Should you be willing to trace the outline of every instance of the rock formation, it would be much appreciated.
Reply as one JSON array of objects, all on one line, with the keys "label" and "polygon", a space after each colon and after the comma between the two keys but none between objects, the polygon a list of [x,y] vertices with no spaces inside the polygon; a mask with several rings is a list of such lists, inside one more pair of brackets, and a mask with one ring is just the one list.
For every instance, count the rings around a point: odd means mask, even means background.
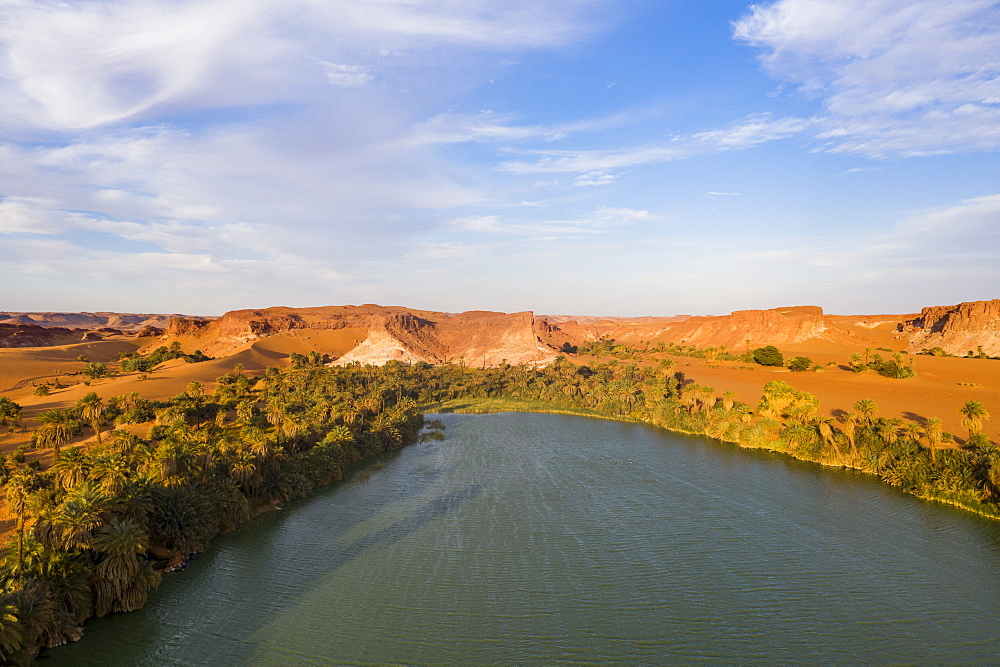
[{"label": "rock formation", "polygon": [[298,309],[283,307],[228,312],[216,320],[172,319],[163,340],[150,344],[156,347],[172,337],[193,337],[192,343],[211,357],[231,354],[253,343],[278,334],[291,333],[306,334],[311,331],[356,330],[365,337],[362,342],[335,361],[340,364],[352,363],[381,364],[393,359],[406,362],[425,361],[429,363],[460,362],[493,366],[505,361],[512,364],[545,364],[554,359],[558,351],[543,341],[535,329],[537,325],[542,333],[547,325],[537,323],[530,312],[511,314],[479,311],[456,314],[366,304],[361,306],[336,306]]},{"label": "rock formation", "polygon": [[981,351],[990,356],[1000,356],[1000,299],[986,301],[966,302],[951,306],[924,307],[918,316],[904,321],[898,327],[898,337],[906,340],[910,353],[939,346],[949,354],[964,355],[970,351],[975,354]]},{"label": "rock formation", "polygon": [[[80,329],[70,329],[59,327],[52,327],[48,328],[30,324],[14,324],[0,323],[0,348],[42,347],[68,344],[80,342],[83,336],[92,332]],[[96,339],[101,339],[98,333]]]},{"label": "rock formation", "polygon": [[33,324],[46,328],[59,328],[96,330],[107,328],[130,332],[138,331],[147,326],[165,328],[169,319],[184,316],[163,314],[139,314],[104,312],[63,313],[57,312],[5,312],[0,312],[0,324]]}]

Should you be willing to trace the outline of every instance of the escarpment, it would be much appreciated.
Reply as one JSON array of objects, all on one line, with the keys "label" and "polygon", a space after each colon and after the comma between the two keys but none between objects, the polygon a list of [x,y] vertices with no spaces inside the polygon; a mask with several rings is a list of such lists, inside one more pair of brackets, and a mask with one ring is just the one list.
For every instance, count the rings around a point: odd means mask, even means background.
[{"label": "escarpment", "polygon": [[990,356],[1000,356],[1000,299],[985,301],[965,302],[952,306],[939,306],[923,308],[919,316],[903,321],[898,327],[898,337],[907,342],[909,351],[914,352],[939,346],[949,354],[964,355],[970,352],[977,354],[981,352]]}]

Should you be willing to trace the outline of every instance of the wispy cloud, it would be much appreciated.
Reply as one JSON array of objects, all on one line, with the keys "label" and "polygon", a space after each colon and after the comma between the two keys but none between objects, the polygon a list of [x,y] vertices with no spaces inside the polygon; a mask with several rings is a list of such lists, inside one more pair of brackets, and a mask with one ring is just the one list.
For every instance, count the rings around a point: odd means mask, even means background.
[{"label": "wispy cloud", "polygon": [[608,174],[615,169],[662,163],[704,154],[753,148],[768,142],[795,136],[811,126],[813,121],[808,119],[790,118],[773,119],[766,114],[753,116],[721,129],[700,132],[686,136],[675,136],[660,144],[623,149],[601,150],[533,150],[528,153],[537,157],[534,161],[512,160],[503,163],[500,169],[515,174],[576,173],[585,177],[589,174]]},{"label": "wispy cloud", "polygon": [[320,61],[320,64],[323,68],[327,81],[335,85],[349,87],[356,87],[365,85],[374,78],[363,66],[331,63],[326,61]]},{"label": "wispy cloud", "polygon": [[400,53],[412,53],[410,65],[419,65],[429,49],[445,44],[468,49],[527,49],[561,44],[588,29],[586,17],[589,4],[563,0],[504,3],[502,9],[484,0],[394,0],[360,4],[346,0],[289,0],[278,4],[259,0],[212,0],[63,3],[52,0],[7,0],[0,23],[0,101],[7,123],[23,128],[76,129],[146,119],[156,112],[267,104],[300,103],[324,94],[311,84],[323,79],[338,86],[356,87],[372,80],[368,67]]},{"label": "wispy cloud", "polygon": [[996,46],[1000,41],[1000,7],[993,0],[958,0],[946,3],[933,0],[783,0],[751,6],[751,13],[734,23],[735,38],[764,49],[761,62],[772,75],[798,85],[802,93],[822,99],[825,112],[817,136],[833,152],[856,152],[876,156],[898,154],[909,155],[995,148],[1000,146],[1000,58]]},{"label": "wispy cloud", "polygon": [[636,223],[653,222],[659,218],[648,211],[617,207],[601,206],[595,210],[577,218],[562,220],[543,220],[531,221],[508,218],[497,215],[486,215],[468,216],[448,221],[442,228],[450,231],[469,232],[516,237],[531,237],[551,240],[593,234],[606,234]]}]

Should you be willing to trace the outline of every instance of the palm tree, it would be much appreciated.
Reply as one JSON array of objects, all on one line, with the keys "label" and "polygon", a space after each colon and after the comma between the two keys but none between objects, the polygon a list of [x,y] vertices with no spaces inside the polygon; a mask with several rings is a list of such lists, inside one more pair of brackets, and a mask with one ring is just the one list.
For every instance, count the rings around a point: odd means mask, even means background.
[{"label": "palm tree", "polygon": [[106,498],[87,482],[79,486],[66,498],[53,517],[53,521],[59,533],[61,549],[68,550],[89,548],[92,538],[102,524],[102,513]]},{"label": "palm tree", "polygon": [[57,459],[60,455],[62,445],[68,443],[79,425],[69,412],[64,410],[49,410],[38,414],[38,420],[42,423],[35,431],[35,444],[42,447],[51,447]]},{"label": "palm tree", "polygon": [[876,426],[876,431],[879,436],[885,443],[890,445],[894,444],[899,440],[900,430],[903,424],[902,420],[895,418],[882,418]]},{"label": "palm tree", "polygon": [[23,469],[18,469],[6,484],[5,493],[5,501],[8,509],[15,517],[17,521],[18,545],[17,559],[18,565],[18,575],[23,571],[24,559],[24,541],[25,525],[29,515],[29,501],[31,480],[28,473]]},{"label": "palm tree", "polygon": [[145,531],[132,521],[127,520],[121,521],[115,520],[94,537],[91,543],[93,550],[101,555],[102,559],[95,569],[94,587],[97,598],[95,608],[96,615],[100,617],[114,610],[127,611],[131,609],[118,609],[122,598],[135,578],[140,566],[138,555],[146,551],[149,546],[149,538]]},{"label": "palm tree", "polygon": [[[16,424],[19,423],[21,415],[21,406],[5,396],[0,396],[0,426],[6,425],[9,420]],[[2,647],[2,642],[0,642],[0,647]]]},{"label": "palm tree", "polygon": [[94,392],[90,392],[78,401],[76,405],[80,409],[80,413],[83,420],[87,422],[94,432],[97,440],[97,444],[101,445],[101,428],[105,420],[106,410],[100,397]]},{"label": "palm tree", "polygon": [[104,492],[113,497],[119,493],[132,473],[132,466],[130,461],[123,455],[116,453],[105,453],[96,458],[92,467],[92,474],[100,489]]},{"label": "palm tree", "polygon": [[71,490],[84,481],[89,475],[91,460],[87,453],[80,447],[74,447],[69,449],[54,462],[51,469],[53,475],[64,490]]},{"label": "palm tree", "polygon": [[989,414],[985,407],[981,402],[974,400],[969,400],[958,410],[962,417],[962,426],[968,430],[970,436],[981,431],[983,422],[989,419]]},{"label": "palm tree", "polygon": [[870,399],[861,399],[853,406],[859,422],[868,425],[870,425],[874,420],[878,411],[876,403]]},{"label": "palm tree", "polygon": [[857,450],[855,438],[857,422],[857,415],[853,413],[847,413],[842,416],[842,424],[840,429],[844,434],[846,436],[851,447],[852,453],[856,458],[857,454]]},{"label": "palm tree", "polygon": [[936,452],[943,439],[942,419],[935,417],[928,420],[924,429],[924,434],[927,440],[929,449],[931,450],[932,462],[936,462]]},{"label": "palm tree", "polygon": [[0,661],[7,663],[12,663],[11,657],[23,646],[23,635],[17,613],[17,607],[10,600],[10,595],[5,595],[0,600]]}]

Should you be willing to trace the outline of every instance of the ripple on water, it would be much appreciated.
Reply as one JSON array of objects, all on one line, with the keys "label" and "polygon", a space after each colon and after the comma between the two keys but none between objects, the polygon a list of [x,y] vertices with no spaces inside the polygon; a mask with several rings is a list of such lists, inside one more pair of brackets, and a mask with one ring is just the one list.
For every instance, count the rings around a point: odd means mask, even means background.
[{"label": "ripple on water", "polygon": [[862,476],[630,424],[552,415],[505,414],[486,416],[442,415],[448,439],[406,448],[361,482],[345,482],[223,537],[183,574],[168,577],[145,610],[89,623],[83,642],[48,653],[49,664],[444,664],[656,663],[703,660],[758,663],[859,662],[992,662],[1000,643],[992,629],[1000,604],[1000,525],[944,506],[919,501]]}]

